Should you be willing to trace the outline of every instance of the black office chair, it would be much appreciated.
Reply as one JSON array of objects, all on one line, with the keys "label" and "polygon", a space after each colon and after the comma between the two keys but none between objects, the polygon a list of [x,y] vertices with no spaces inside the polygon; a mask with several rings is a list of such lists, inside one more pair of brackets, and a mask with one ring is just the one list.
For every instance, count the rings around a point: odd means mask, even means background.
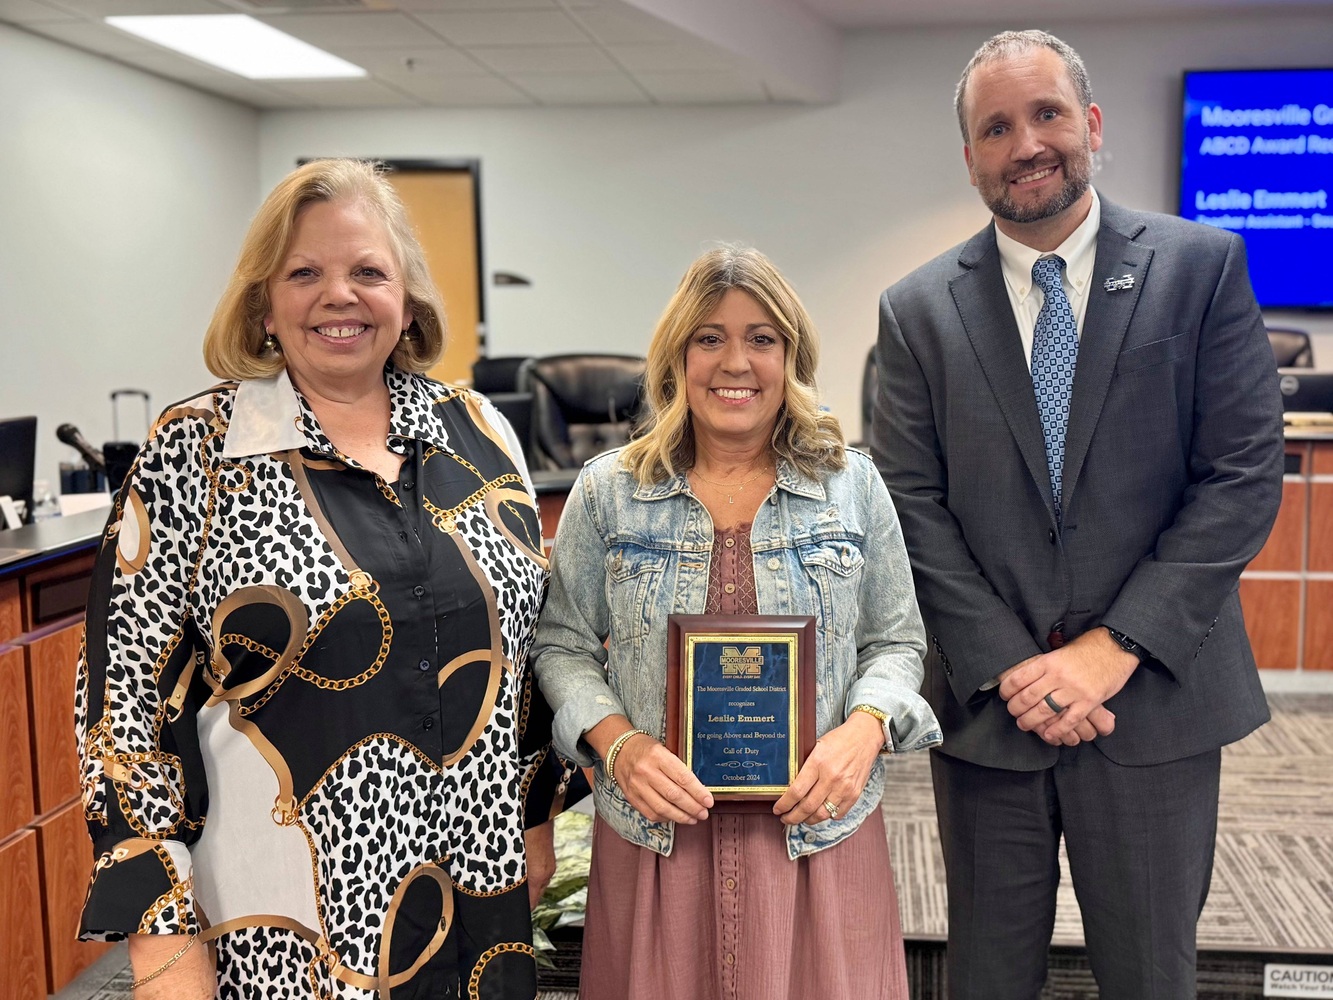
[{"label": "black office chair", "polygon": [[518,391],[518,373],[523,363],[529,360],[530,356],[478,357],[472,367],[472,389],[489,396],[498,393],[510,393]]},{"label": "black office chair", "polygon": [[531,466],[535,469],[577,469],[597,454],[629,442],[641,404],[642,382],[647,362],[642,357],[604,354],[568,354],[530,359],[519,372],[520,390],[533,393]]},{"label": "black office chair", "polygon": [[1313,352],[1309,334],[1301,329],[1281,327],[1267,327],[1267,335],[1274,354],[1277,367],[1314,368]]}]

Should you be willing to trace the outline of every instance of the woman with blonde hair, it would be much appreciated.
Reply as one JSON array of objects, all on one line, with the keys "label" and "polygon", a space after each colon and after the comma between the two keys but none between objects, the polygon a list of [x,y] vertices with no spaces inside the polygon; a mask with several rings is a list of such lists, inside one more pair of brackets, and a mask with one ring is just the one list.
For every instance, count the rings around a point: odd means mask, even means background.
[{"label": "woman with blonde hair", "polygon": [[[549,750],[549,710],[533,690],[525,661],[547,576],[535,503],[521,451],[506,421],[482,397],[424,376],[443,350],[444,313],[400,200],[376,168],[350,159],[305,164],[282,181],[259,209],[205,340],[205,359],[223,383],[167,410],[156,422],[113,506],[95,574],[77,696],[84,802],[97,857],[81,926],[85,939],[129,938],[136,999],[454,997],[530,1000],[536,989],[528,905],[553,867],[547,823],[573,771]],[[526,867],[524,826],[543,829],[532,868]]]},{"label": "woman with blonde hair", "polygon": [[[753,249],[723,247],[704,254],[688,270],[651,339],[645,383],[650,411],[642,437],[585,465],[570,495],[555,541],[551,591],[537,631],[533,667],[553,709],[556,747],[595,772],[596,821],[580,996],[585,1000],[693,1000],[697,997],[847,1000],[907,997],[904,955],[880,801],[884,780],[883,753],[921,750],[940,743],[939,724],[918,692],[925,641],[900,530],[886,490],[868,457],[845,449],[837,420],[820,409],[815,383],[818,349],[814,327],[795,293],[767,258]],[[815,616],[818,742],[770,814],[726,811],[664,743],[668,619],[671,614]]]}]

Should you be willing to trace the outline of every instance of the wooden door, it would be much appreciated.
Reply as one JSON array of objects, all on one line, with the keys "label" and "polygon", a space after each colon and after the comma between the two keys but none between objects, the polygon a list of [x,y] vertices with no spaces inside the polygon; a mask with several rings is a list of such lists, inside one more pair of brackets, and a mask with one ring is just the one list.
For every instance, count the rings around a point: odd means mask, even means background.
[{"label": "wooden door", "polygon": [[73,621],[67,620],[27,643],[28,691],[35,760],[35,786],[37,813],[47,813],[81,794],[78,757],[74,729],[74,688],[83,624],[81,616]]},{"label": "wooden door", "polygon": [[402,199],[426,254],[432,276],[444,300],[448,328],[445,354],[429,374],[434,378],[451,383],[470,382],[472,365],[480,353],[482,333],[481,272],[476,174],[472,169],[397,169],[388,176]]},{"label": "wooden door", "polygon": [[112,945],[102,942],[79,942],[78,935],[82,911],[93,866],[93,848],[84,818],[81,801],[74,801],[35,824],[41,880],[46,941],[46,987],[52,994],[60,991]]},{"label": "wooden door", "polygon": [[9,1000],[44,1000],[47,994],[43,957],[45,948],[38,868],[37,834],[29,828],[0,843],[0,995]]},{"label": "wooden door", "polygon": [[0,647],[0,761],[4,762],[6,773],[0,784],[0,841],[30,822],[34,815],[33,778],[30,749],[28,701],[26,696],[24,651],[18,647]]}]

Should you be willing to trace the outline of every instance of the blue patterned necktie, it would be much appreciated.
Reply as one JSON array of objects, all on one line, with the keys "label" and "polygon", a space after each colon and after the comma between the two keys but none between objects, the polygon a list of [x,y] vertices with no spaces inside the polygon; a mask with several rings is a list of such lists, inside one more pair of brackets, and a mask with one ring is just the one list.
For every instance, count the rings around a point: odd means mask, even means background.
[{"label": "blue patterned necktie", "polygon": [[1074,314],[1061,280],[1065,261],[1056,255],[1036,260],[1032,269],[1033,282],[1044,291],[1044,301],[1036,320],[1031,359],[1031,375],[1044,437],[1050,479],[1057,518],[1061,517],[1062,473],[1066,436],[1079,342]]}]

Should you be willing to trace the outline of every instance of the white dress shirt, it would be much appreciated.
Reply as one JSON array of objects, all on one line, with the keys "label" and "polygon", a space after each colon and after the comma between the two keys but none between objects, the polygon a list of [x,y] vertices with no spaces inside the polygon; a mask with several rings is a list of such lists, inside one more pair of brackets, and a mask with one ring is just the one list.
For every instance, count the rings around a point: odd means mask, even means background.
[{"label": "white dress shirt", "polygon": [[1078,335],[1081,340],[1089,289],[1095,262],[1097,234],[1100,226],[1100,200],[1094,189],[1090,189],[1093,197],[1087,217],[1055,251],[1040,252],[1017,241],[1003,233],[997,226],[996,235],[1005,283],[1022,342],[1024,358],[1030,370],[1035,324],[1044,300],[1044,291],[1032,281],[1032,266],[1040,258],[1057,255],[1064,259],[1063,284],[1074,315]]}]

